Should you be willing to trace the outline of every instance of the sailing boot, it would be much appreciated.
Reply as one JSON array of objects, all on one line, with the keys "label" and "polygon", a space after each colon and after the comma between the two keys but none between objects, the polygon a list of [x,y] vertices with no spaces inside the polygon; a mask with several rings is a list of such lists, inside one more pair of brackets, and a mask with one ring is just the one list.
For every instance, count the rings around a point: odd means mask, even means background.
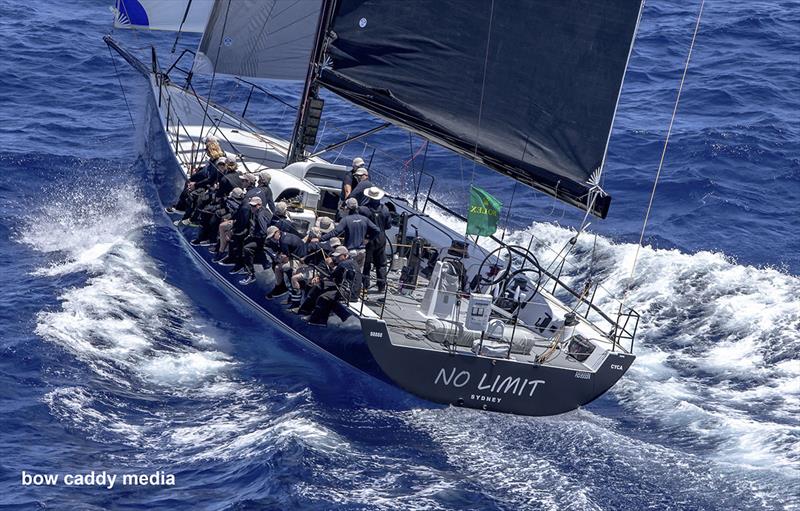
[{"label": "sailing boot", "polygon": [[274,287],[272,291],[269,292],[266,296],[267,299],[271,299],[282,296],[289,292],[289,291],[285,283],[281,282]]},{"label": "sailing boot", "polygon": [[328,312],[319,307],[315,307],[311,314],[307,320],[309,324],[317,326],[327,326],[327,322],[329,314]]},{"label": "sailing boot", "polygon": [[238,262],[237,258],[231,256],[231,254],[228,254],[227,256],[217,262],[222,266],[235,266]]}]

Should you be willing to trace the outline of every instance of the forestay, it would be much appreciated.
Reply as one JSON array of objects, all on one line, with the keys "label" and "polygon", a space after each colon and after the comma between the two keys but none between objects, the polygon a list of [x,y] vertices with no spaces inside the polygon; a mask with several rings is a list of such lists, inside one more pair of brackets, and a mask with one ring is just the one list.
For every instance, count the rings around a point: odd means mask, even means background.
[{"label": "forestay", "polygon": [[[117,28],[193,32],[202,33],[205,29],[214,0],[116,0],[114,9],[115,17],[114,26]],[[187,5],[190,6],[187,13]]]},{"label": "forestay", "polygon": [[195,59],[193,71],[197,73],[216,73],[246,77],[291,80],[305,80],[311,52],[315,37],[321,4],[321,0],[216,0]]},{"label": "forestay", "polygon": [[[330,27],[326,64],[318,81],[328,89],[374,113],[524,183],[586,210],[592,175],[602,165],[640,10],[642,0],[435,0],[339,0]],[[605,218],[611,197],[598,195],[592,205],[592,213]]]}]

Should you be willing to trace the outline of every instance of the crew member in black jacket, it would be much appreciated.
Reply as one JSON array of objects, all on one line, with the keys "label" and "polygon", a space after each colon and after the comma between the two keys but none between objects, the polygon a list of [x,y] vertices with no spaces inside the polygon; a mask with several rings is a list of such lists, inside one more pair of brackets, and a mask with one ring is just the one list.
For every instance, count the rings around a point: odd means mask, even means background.
[{"label": "crew member in black jacket", "polygon": [[262,199],[262,203],[266,209],[268,209],[273,216],[275,214],[276,208],[273,199],[273,195],[269,184],[271,180],[271,176],[268,171],[263,171],[258,174],[250,174],[249,178],[255,181],[257,180],[258,184],[247,191],[245,198],[249,201],[250,198],[258,196]]},{"label": "crew member in black jacket", "polygon": [[[251,210],[249,206],[250,197],[245,194],[242,204],[234,214],[232,220],[232,224],[230,228],[230,237],[228,255],[217,263],[221,265],[226,266],[235,266],[231,273],[237,273],[243,268],[242,259],[242,252],[245,238],[249,230]],[[255,176],[252,174],[242,174],[241,178],[246,188],[251,188],[255,183]]]},{"label": "crew member in black jacket", "polygon": [[[225,155],[216,137],[208,136],[205,140],[205,155],[208,162],[201,167],[191,169],[191,177],[185,182],[184,187],[176,204],[165,209],[169,213],[177,213],[184,214],[186,210],[190,207],[191,193],[195,187],[195,183],[200,180],[205,178],[208,165]],[[174,222],[176,225],[182,221],[178,220]]]},{"label": "crew member in black jacket", "polygon": [[296,236],[300,237],[301,235],[290,219],[287,216],[288,205],[283,200],[275,204],[275,214],[273,218],[273,225],[277,226],[282,232],[294,234]]},{"label": "crew member in black jacket", "polygon": [[251,209],[250,224],[248,234],[244,241],[243,250],[243,261],[244,269],[247,273],[247,277],[239,282],[241,285],[248,285],[255,282],[255,272],[254,265],[257,255],[263,255],[263,248],[267,233],[268,228],[270,227],[271,215],[267,209],[263,207],[262,201],[260,197],[252,197],[248,203]]},{"label": "crew member in black jacket", "polygon": [[367,169],[362,167],[355,172],[354,174],[357,184],[353,189],[348,198],[354,198],[360,206],[366,202],[365,191],[369,188],[374,187],[373,183],[369,179],[369,174]]},{"label": "crew member in black jacket", "polygon": [[186,209],[181,221],[182,224],[187,225],[199,220],[198,214],[215,196],[213,189],[222,177],[222,170],[226,167],[228,160],[225,155],[213,161],[211,161],[201,169],[193,174],[189,179],[187,187],[190,191]]},{"label": "crew member in black jacket", "polygon": [[215,244],[216,248],[211,252],[219,252],[219,241],[220,224],[224,221],[232,218],[233,214],[237,211],[243,202],[244,189],[237,187],[231,190],[227,197],[222,200],[218,200],[208,206],[204,212],[205,217],[201,228],[196,239],[190,242],[194,245],[210,246]]},{"label": "crew member in black jacket", "polygon": [[245,188],[243,181],[238,171],[237,172],[238,165],[234,159],[228,157],[227,162],[224,168],[224,174],[218,184],[216,195],[218,199],[225,199],[234,188]]},{"label": "crew member in black jacket", "polygon": [[387,266],[386,249],[387,239],[385,233],[391,226],[391,216],[387,207],[380,200],[385,196],[385,192],[376,186],[365,190],[366,204],[358,209],[362,215],[368,216],[381,232],[367,243],[363,272],[363,288],[367,290],[370,286],[370,273],[373,265],[375,266],[378,292],[384,292],[386,285]]},{"label": "crew member in black jacket", "polygon": [[358,203],[352,196],[345,201],[349,214],[342,219],[333,230],[321,236],[321,241],[326,241],[333,237],[339,237],[344,234],[344,245],[351,251],[351,255],[355,261],[360,273],[364,263],[366,242],[378,236],[380,232],[377,226],[368,218],[358,213]]},{"label": "crew member in black jacket", "polygon": [[342,204],[340,204],[340,209],[343,205],[343,201],[347,199],[355,186],[358,184],[358,180],[356,179],[355,174],[360,168],[365,167],[365,163],[362,157],[355,157],[352,162],[352,166],[350,172],[345,175],[343,179],[340,198],[341,197]]},{"label": "crew member in black jacket", "polygon": [[310,312],[309,323],[315,325],[326,326],[330,313],[334,312],[344,323],[350,315],[342,301],[346,302],[357,299],[360,292],[361,277],[355,263],[349,256],[349,251],[344,247],[340,246],[334,250],[333,257],[336,266],[329,277],[319,278],[300,309],[300,313],[306,313]]},{"label": "crew member in black jacket", "polygon": [[284,278],[286,272],[291,278],[292,270],[300,266],[300,259],[306,255],[306,244],[303,239],[296,235],[288,232],[282,232],[276,225],[271,225],[267,231],[267,240],[265,244],[265,250],[273,261],[273,269],[276,281],[276,285],[266,298],[271,299],[285,294],[289,291]]}]

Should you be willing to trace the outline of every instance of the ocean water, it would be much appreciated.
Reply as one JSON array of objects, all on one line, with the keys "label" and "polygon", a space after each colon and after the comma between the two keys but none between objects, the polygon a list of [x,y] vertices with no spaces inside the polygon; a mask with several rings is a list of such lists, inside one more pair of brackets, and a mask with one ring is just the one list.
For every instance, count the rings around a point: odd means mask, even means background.
[{"label": "ocean water", "polygon": [[[149,92],[144,81],[119,58],[113,60],[101,38],[112,30],[107,1],[34,2],[0,1],[0,35],[5,63],[0,88],[0,291],[0,506],[9,509],[173,509],[246,510],[277,509],[688,509],[800,509],[800,88],[800,2],[708,1],[635,275],[630,278],[638,238],[699,4],[660,0],[647,2],[611,142],[604,187],[614,197],[609,220],[595,220],[569,256],[569,277],[580,283],[589,273],[642,313],[634,366],[613,390],[582,410],[551,418],[514,417],[431,405],[303,345],[231,300],[195,265],[160,210],[145,149],[144,121]],[[464,209],[467,186],[473,180],[513,207],[505,228],[508,239],[531,245],[545,262],[571,237],[582,215],[445,152],[397,130],[387,130],[329,156],[330,160],[375,155],[374,167],[397,178],[381,183],[397,193],[411,193],[411,174],[421,168],[437,176],[433,196],[455,209]],[[175,477],[175,486],[23,486],[21,472],[62,475],[105,471],[117,474],[167,473]],[[376,124],[367,114],[329,96],[323,143]],[[294,114],[282,105],[254,97],[247,115],[270,132],[287,134]],[[173,35],[117,31],[113,36],[145,57],[154,44],[164,66],[169,64]],[[235,110],[243,108],[249,89],[230,80],[217,80],[211,96]],[[297,86],[266,84],[277,95],[292,102]],[[183,35],[178,48],[193,48],[198,37]]]}]

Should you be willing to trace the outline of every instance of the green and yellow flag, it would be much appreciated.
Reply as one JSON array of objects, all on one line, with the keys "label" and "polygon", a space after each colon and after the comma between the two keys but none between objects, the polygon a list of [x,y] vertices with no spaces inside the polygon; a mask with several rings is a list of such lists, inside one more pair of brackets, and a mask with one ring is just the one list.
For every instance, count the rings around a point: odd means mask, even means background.
[{"label": "green and yellow flag", "polygon": [[502,203],[484,190],[478,187],[471,185],[470,196],[470,202],[466,233],[481,236],[489,236],[495,233],[502,206]]}]

